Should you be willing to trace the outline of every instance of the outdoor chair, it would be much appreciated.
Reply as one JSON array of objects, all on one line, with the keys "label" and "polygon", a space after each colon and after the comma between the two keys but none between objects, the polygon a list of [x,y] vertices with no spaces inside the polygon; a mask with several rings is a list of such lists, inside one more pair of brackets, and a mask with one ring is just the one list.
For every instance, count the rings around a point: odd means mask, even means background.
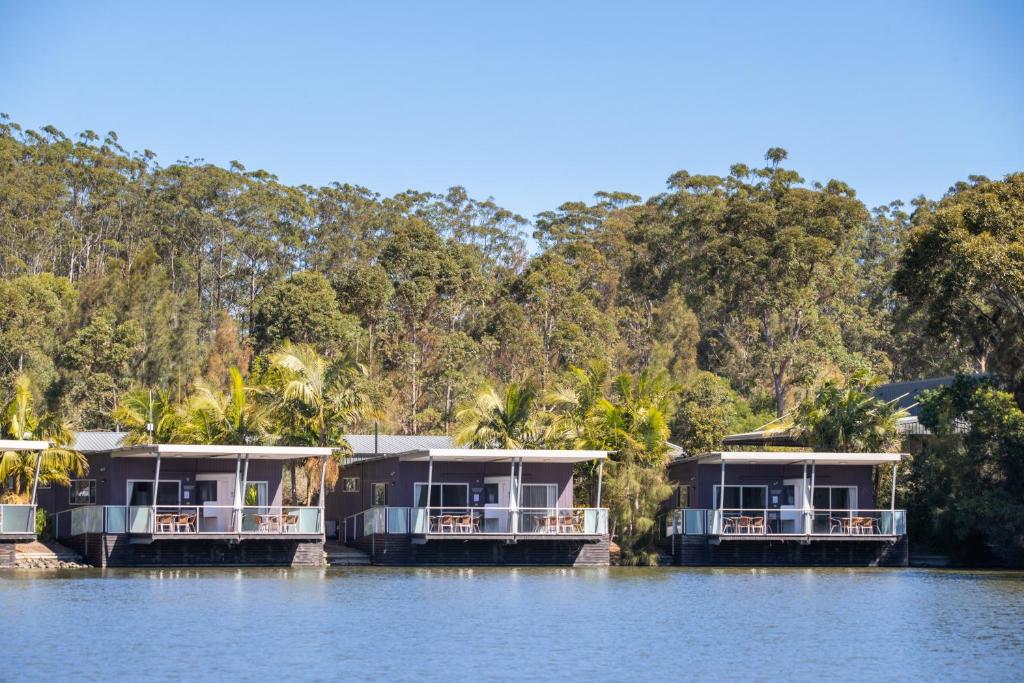
[{"label": "outdoor chair", "polygon": [[765,534],[765,525],[763,517],[750,517],[750,523],[749,528],[751,533]]},{"label": "outdoor chair", "polygon": [[298,531],[299,517],[297,514],[286,514],[282,516],[282,528],[285,533],[293,533]]},{"label": "outdoor chair", "polygon": [[472,533],[473,529],[472,522],[472,515],[459,515],[454,522],[454,530],[458,533]]},{"label": "outdoor chair", "polygon": [[453,515],[448,514],[446,515],[441,515],[439,519],[439,532],[442,533],[446,532],[451,533],[455,533],[455,519]]},{"label": "outdoor chair", "polygon": [[191,515],[177,515],[175,523],[175,531],[178,533],[185,533],[194,532],[194,524],[195,518]]},{"label": "outdoor chair", "polygon": [[572,515],[565,515],[560,517],[558,529],[559,533],[565,533],[572,534],[575,530]]},{"label": "outdoor chair", "polygon": [[157,523],[157,531],[160,533],[173,533],[175,530],[175,516],[172,514],[157,515],[156,521]]},{"label": "outdoor chair", "polygon": [[875,519],[868,517],[861,517],[859,525],[860,533],[865,534],[872,534],[876,533],[875,528]]}]

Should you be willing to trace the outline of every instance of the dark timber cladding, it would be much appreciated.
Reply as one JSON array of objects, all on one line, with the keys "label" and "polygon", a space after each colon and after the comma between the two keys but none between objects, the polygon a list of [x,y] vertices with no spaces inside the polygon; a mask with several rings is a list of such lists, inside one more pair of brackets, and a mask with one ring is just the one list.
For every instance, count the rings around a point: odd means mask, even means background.
[{"label": "dark timber cladding", "polygon": [[331,448],[221,445],[163,444],[123,446],[115,439],[110,450],[89,452],[90,484],[73,489],[53,487],[43,504],[49,509],[55,538],[76,550],[94,566],[320,566],[324,564],[324,532],[322,500],[310,505],[283,505],[282,466],[290,459],[319,458],[323,463],[331,454]]},{"label": "dark timber cladding", "polygon": [[597,460],[598,482],[602,479],[605,451],[533,449],[467,449],[430,446],[407,451],[358,456],[342,468],[340,485],[327,497],[327,519],[339,529],[339,540],[368,554],[373,564],[416,566],[607,566],[610,560],[607,509],[600,507],[600,482],[583,501],[574,501],[573,464]]},{"label": "dark timber cladding", "polygon": [[[669,479],[678,486],[674,497],[666,506],[666,546],[677,565],[719,566],[908,566],[906,511],[895,508],[897,468],[903,455],[896,453],[825,453],[777,450],[773,451],[724,451],[676,458],[669,466]],[[875,469],[883,467],[892,472],[892,481],[876,496]]]}]

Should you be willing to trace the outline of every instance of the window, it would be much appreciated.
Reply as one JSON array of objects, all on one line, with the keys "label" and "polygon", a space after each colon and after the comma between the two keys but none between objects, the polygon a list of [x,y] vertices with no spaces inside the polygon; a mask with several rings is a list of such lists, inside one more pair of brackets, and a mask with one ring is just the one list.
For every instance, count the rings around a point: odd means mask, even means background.
[{"label": "window", "polygon": [[829,487],[817,486],[814,488],[813,501],[813,505],[815,509],[829,510],[846,510],[855,509],[857,505],[857,491],[856,487]]},{"label": "window", "polygon": [[90,505],[96,503],[96,480],[72,480],[69,489],[69,504],[74,505]]},{"label": "window", "polygon": [[214,502],[218,500],[218,481],[214,480],[199,480],[196,482],[197,498],[197,503],[202,504],[206,502]]},{"label": "window", "polygon": [[359,486],[361,480],[357,477],[342,478],[342,492],[347,493],[358,493],[360,489]]},{"label": "window", "polygon": [[497,505],[499,497],[499,485],[496,483],[486,483],[484,486],[484,503],[488,505]]},{"label": "window", "polygon": [[387,506],[387,495],[388,485],[384,482],[376,482],[372,484],[372,506]]},{"label": "window", "polygon": [[554,508],[557,503],[557,485],[553,484],[522,484],[522,499],[520,507],[525,508]]},{"label": "window", "polygon": [[[128,480],[128,494],[129,506],[145,507],[153,505],[153,482],[149,480]],[[156,505],[176,506],[180,504],[180,480],[160,480]]]},{"label": "window", "polygon": [[[469,484],[458,483],[458,484],[431,484],[429,507],[444,507],[467,508]],[[415,483],[414,488],[414,499],[416,507],[427,507],[425,483]]]},{"label": "window", "polygon": [[[767,486],[746,486],[726,485],[722,508],[729,509],[757,510],[766,508]],[[717,509],[719,505],[720,485],[714,485],[713,507]]]},{"label": "window", "polygon": [[264,507],[268,505],[268,483],[264,481],[247,482],[243,505],[249,507]]},{"label": "window", "polygon": [[694,500],[693,487],[689,485],[682,485],[677,488],[677,503],[676,507],[681,508],[688,508]]}]

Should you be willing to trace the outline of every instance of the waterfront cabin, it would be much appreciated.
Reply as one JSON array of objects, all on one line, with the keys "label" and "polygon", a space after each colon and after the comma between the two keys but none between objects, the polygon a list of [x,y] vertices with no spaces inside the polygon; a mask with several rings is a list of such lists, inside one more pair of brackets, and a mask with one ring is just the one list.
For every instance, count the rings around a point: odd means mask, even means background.
[{"label": "waterfront cabin", "polygon": [[329,448],[171,444],[124,446],[123,435],[112,433],[79,435],[78,445],[90,462],[88,477],[71,481],[71,487],[53,487],[45,498],[54,536],[97,566],[149,566],[322,565],[324,533],[322,506],[283,505],[282,469],[287,460],[315,458],[325,461],[333,450]]},{"label": "waterfront cabin", "polygon": [[[336,527],[341,542],[367,552],[375,564],[404,565],[609,565],[608,510],[600,507],[600,485],[606,452],[581,450],[470,449],[447,447],[422,447],[397,453],[389,440],[390,453],[376,445],[374,454],[358,453],[342,470],[338,487],[327,496],[326,514]],[[593,507],[578,507],[575,499],[573,469],[579,463],[592,463],[598,472],[596,489],[592,493]]]},{"label": "waterfront cabin", "polygon": [[[907,566],[906,512],[895,507],[896,468],[903,455],[896,453],[824,453],[800,451],[747,452],[735,451],[676,457],[667,470],[676,490],[666,521],[667,542],[677,565],[788,565]],[[875,500],[875,471],[881,467],[891,468],[891,491],[887,505]]]},{"label": "waterfront cabin", "polygon": [[34,454],[35,462],[34,475],[27,503],[0,503],[0,568],[15,566],[16,543],[36,541],[36,516],[39,475],[43,452],[51,446],[48,442],[39,440],[18,440],[0,439],[0,454],[8,452]]}]

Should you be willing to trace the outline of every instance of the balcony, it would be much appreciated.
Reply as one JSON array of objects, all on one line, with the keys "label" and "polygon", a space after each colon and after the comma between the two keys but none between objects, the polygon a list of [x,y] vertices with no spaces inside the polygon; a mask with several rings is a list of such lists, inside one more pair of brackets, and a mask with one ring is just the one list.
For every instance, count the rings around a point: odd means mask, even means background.
[{"label": "balcony", "polygon": [[785,540],[789,539],[810,540],[889,540],[906,535],[906,511],[887,509],[835,509],[823,510],[726,508],[709,510],[701,509],[678,509],[671,515],[666,528],[667,535],[698,536],[710,536],[722,539],[757,540]]},{"label": "balcony", "polygon": [[317,507],[287,506],[247,506],[240,508],[229,506],[161,506],[155,508],[147,506],[83,506],[53,515],[55,536],[59,539],[89,533],[125,534],[146,537],[156,540],[193,538],[208,539],[277,538],[317,537],[322,534],[321,510]]},{"label": "balcony", "polygon": [[35,518],[36,506],[32,505],[12,504],[1,504],[0,509],[0,540],[31,540],[35,538],[36,528]]},{"label": "balcony", "polygon": [[378,506],[351,516],[343,521],[342,541],[349,542],[377,534],[412,535],[433,538],[489,539],[591,537],[602,536],[608,534],[608,510],[604,508],[519,508],[497,507],[473,508],[445,508],[441,507],[419,508]]}]

